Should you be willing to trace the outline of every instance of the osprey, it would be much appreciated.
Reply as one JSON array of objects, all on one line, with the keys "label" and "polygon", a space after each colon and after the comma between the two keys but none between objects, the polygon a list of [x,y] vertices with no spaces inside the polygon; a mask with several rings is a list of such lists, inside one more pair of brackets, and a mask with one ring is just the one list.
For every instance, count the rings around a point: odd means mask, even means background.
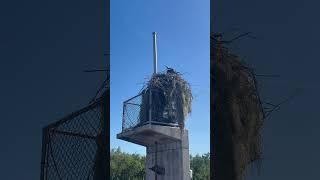
[{"label": "osprey", "polygon": [[167,72],[168,73],[177,73],[174,69],[166,66]]}]

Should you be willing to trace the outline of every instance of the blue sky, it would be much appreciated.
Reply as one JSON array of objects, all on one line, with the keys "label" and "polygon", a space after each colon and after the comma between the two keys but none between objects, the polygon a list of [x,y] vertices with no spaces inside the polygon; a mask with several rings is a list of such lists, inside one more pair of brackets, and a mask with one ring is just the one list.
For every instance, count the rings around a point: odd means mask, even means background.
[{"label": "blue sky", "polygon": [[165,65],[171,67],[184,74],[184,77],[191,85],[194,98],[193,105],[193,110],[186,122],[186,126],[189,130],[190,154],[205,153],[210,151],[210,87],[209,72],[210,74],[209,27],[209,0],[164,0],[158,1],[142,0],[136,1],[112,0],[111,3],[111,66],[111,125],[110,134],[111,148],[120,146],[123,151],[134,153],[145,154],[145,148],[131,143],[116,139],[116,134],[121,132],[121,126],[122,104],[125,100],[136,95],[142,87],[142,84],[150,78],[153,70],[152,31],[158,32],[158,67],[159,71],[165,70]]}]

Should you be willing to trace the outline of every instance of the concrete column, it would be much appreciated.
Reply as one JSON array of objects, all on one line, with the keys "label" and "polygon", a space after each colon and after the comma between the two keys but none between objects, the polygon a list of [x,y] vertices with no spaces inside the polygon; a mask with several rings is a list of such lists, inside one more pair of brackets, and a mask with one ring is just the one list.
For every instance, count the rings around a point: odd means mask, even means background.
[{"label": "concrete column", "polygon": [[[146,124],[146,125],[132,129],[132,130],[122,132],[117,134],[117,138],[130,142],[141,145],[146,147],[146,180],[186,180],[190,180],[190,166],[189,151],[188,130],[185,129],[183,130],[178,127],[163,126],[161,125]],[[156,160],[157,165],[165,169],[165,173],[162,175],[158,174],[156,179],[154,171],[148,169],[156,166]],[[157,142],[157,148],[155,147]],[[156,159],[156,153],[157,155],[157,160]]]},{"label": "concrete column", "polygon": [[146,165],[146,180],[155,180],[155,172],[149,169],[155,166],[156,158],[156,154],[157,154],[157,165],[161,167],[165,168],[165,175],[157,175],[157,180],[190,180],[190,168],[189,151],[188,132],[189,131],[185,130],[181,132],[181,139],[174,142],[158,142],[157,149],[154,145],[147,146]]}]

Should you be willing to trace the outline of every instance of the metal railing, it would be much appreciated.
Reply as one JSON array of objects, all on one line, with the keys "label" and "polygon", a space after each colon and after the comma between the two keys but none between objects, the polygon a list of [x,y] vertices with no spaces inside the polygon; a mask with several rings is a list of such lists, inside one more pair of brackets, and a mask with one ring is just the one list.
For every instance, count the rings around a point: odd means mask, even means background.
[{"label": "metal railing", "polygon": [[42,151],[41,174],[40,180],[60,180],[69,179],[86,180],[95,179],[101,165],[101,159],[104,159],[105,154],[101,151],[101,147],[104,132],[103,127],[104,127],[103,122],[105,108],[104,106],[103,99],[99,99],[86,107],[75,112],[58,121],[47,126],[43,130]]},{"label": "metal railing", "polygon": [[157,93],[157,91],[153,90],[151,91],[145,91],[123,102],[123,106],[122,125],[122,131],[127,131],[146,124],[154,124],[168,126],[175,126],[175,127],[179,126],[175,119],[176,118],[172,118],[167,114],[175,114],[171,112],[172,110],[164,107],[164,103],[160,102],[159,98],[154,98],[157,96],[151,95]]},{"label": "metal railing", "polygon": [[147,120],[147,112],[142,112],[148,108],[142,102],[142,98],[143,94],[142,93],[127,100],[123,103],[123,107],[122,124],[122,131],[128,130],[138,126]]}]

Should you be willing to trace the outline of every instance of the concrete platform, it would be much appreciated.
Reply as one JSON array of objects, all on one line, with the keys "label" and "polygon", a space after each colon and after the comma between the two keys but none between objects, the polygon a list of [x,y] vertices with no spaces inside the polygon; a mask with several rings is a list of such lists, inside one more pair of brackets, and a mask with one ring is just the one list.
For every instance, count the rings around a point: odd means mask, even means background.
[{"label": "concrete platform", "polygon": [[[141,145],[146,147],[146,180],[190,180],[190,168],[189,151],[188,130],[182,130],[178,127],[163,126],[159,125],[147,124],[146,125],[139,127],[117,134],[117,138],[130,142]],[[156,174],[153,170],[149,169],[155,166],[156,165],[164,169],[164,174]]]},{"label": "concrete platform", "polygon": [[[137,144],[147,147],[155,144],[155,142],[162,143],[170,143],[175,142],[181,140],[181,129],[177,127],[171,127],[159,125],[147,124],[146,125],[134,128],[134,129],[122,132],[118,134],[117,133],[117,138],[120,139]],[[183,130],[186,131],[188,130]]]}]

